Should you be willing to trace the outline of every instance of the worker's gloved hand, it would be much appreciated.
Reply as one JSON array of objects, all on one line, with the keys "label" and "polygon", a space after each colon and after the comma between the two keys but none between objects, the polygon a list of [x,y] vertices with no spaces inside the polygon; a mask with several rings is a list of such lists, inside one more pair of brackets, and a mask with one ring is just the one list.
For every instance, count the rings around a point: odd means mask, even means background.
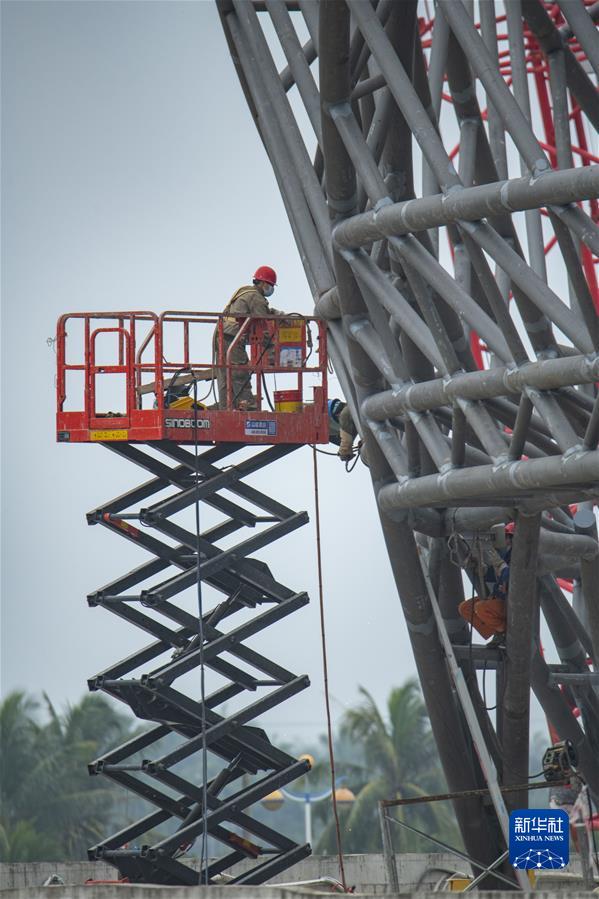
[{"label": "worker's gloved hand", "polygon": [[349,461],[354,457],[353,438],[348,432],[340,429],[340,445],[338,455],[341,460],[345,462]]},{"label": "worker's gloved hand", "polygon": [[485,546],[483,549],[483,560],[485,564],[494,568],[497,568],[504,564],[503,560],[497,550],[492,546]]}]

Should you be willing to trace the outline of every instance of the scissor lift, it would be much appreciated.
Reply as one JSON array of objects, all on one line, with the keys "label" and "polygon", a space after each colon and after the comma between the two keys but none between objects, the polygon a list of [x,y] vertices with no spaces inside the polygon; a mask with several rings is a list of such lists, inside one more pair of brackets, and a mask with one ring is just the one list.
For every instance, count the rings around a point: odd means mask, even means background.
[{"label": "scissor lift", "polygon": [[[328,442],[326,333],[323,324],[313,319],[248,319],[239,323],[249,348],[249,365],[232,365],[220,314],[120,312],[67,314],[58,321],[57,441],[98,443],[150,473],[151,479],[89,513],[87,519],[137,544],[151,559],[87,596],[90,607],[100,606],[149,634],[148,645],[89,679],[89,690],[100,690],[127,704],[139,719],[154,723],[146,731],[89,764],[91,775],[102,774],[148,802],[154,809],[89,849],[89,858],[106,860],[131,882],[193,885],[208,882],[243,860],[250,860],[229,882],[259,885],[310,853],[310,846],[298,844],[255,819],[250,807],[307,771],[308,764],[273,746],[264,731],[250,722],[310,685],[307,675],[297,675],[246,645],[250,638],[306,605],[309,597],[280,583],[254,553],[305,524],[309,519],[245,482],[247,477],[305,445]],[[244,369],[255,387],[256,410],[236,410],[232,387],[235,369]],[[294,412],[263,409],[269,386],[276,378],[292,391]],[[217,366],[226,373],[227,395],[224,409],[202,401]],[[206,862],[205,834],[223,848],[223,855]],[[201,673],[205,668],[212,681],[202,704]],[[192,844],[202,849],[200,865],[190,865]],[[118,376],[119,388],[107,392],[102,389],[111,376]],[[209,768],[203,769],[204,749],[209,753]],[[311,385],[313,392],[306,403],[303,396]],[[179,396],[188,385],[191,397]]]}]

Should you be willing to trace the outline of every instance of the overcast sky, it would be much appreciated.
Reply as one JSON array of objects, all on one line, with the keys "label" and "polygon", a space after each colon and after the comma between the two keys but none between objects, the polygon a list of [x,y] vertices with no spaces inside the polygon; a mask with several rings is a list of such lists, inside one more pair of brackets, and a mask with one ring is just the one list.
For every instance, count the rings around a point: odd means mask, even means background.
[{"label": "overcast sky", "polygon": [[[79,699],[88,678],[148,640],[103,609],[88,609],[85,594],[145,560],[131,544],[86,523],[84,513],[146,479],[137,468],[92,445],[56,445],[54,438],[54,352],[45,341],[54,334],[57,317],[64,311],[138,308],[221,309],[235,288],[246,282],[257,265],[272,264],[280,274],[276,306],[311,313],[312,301],[270,166],[247,110],[212,2],[3,2],[2,7],[2,233],[3,447],[2,690],[46,691],[57,705]],[[382,703],[391,688],[416,672],[379,527],[368,473],[361,464],[348,476],[337,459],[320,456],[324,565],[331,687],[335,720],[356,700],[361,683]],[[310,593],[312,604],[252,643],[296,672],[310,674],[314,687],[269,714],[270,728],[298,745],[324,726],[313,523],[264,554],[281,581]],[[313,513],[311,451],[306,447],[253,481],[296,509]]]}]

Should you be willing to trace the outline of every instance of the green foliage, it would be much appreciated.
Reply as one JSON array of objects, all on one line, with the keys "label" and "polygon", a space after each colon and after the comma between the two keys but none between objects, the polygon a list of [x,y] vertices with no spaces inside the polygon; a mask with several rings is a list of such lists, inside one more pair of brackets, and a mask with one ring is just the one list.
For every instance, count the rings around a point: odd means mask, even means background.
[{"label": "green foliage", "polygon": [[87,763],[110,747],[126,740],[131,733],[131,720],[118,713],[101,695],[91,694],[59,715],[48,698],[44,696],[46,720],[41,723],[39,703],[22,692],[14,692],[7,696],[0,706],[0,861],[18,861],[84,859],[87,847],[104,835],[113,816],[116,791],[105,779],[88,776]]},{"label": "green foliage", "polygon": [[[0,705],[0,861],[52,861],[85,858],[87,848],[124,824],[147,813],[146,804],[113,785],[105,778],[88,776],[87,763],[132,737],[135,720],[121,714],[99,694],[91,694],[59,714],[46,695],[41,703],[21,691],[9,694]],[[357,796],[352,806],[340,807],[343,849],[347,852],[381,851],[377,800],[423,795],[443,791],[445,787],[426,712],[417,684],[412,681],[390,692],[386,709],[381,713],[371,695],[361,687],[361,703],[346,713],[335,739],[337,773]],[[447,802],[406,807],[396,814],[415,827],[455,845],[460,845],[451,807]],[[251,814],[299,841],[303,840],[303,807],[288,801],[276,815],[258,805]],[[326,791],[331,779],[325,738],[311,752],[320,761],[308,776],[289,786],[296,793]],[[319,852],[335,852],[336,846],[330,799],[314,804],[314,831]],[[394,836],[398,850],[430,850],[432,845],[397,827]],[[193,781],[198,777],[197,759],[187,759],[177,772]],[[168,751],[178,741],[169,736],[156,752]]]},{"label": "green foliage", "polygon": [[[441,792],[446,788],[430,727],[427,713],[416,681],[409,681],[402,686],[392,689],[387,702],[386,717],[381,713],[369,692],[361,687],[362,703],[346,712],[341,727],[341,739],[354,747],[354,764],[339,766],[339,774],[347,771],[349,783],[356,795],[355,803],[340,810],[343,849],[347,852],[382,851],[378,815],[378,800],[409,798]],[[394,816],[427,833],[457,845],[460,841],[451,806],[447,803],[427,803],[395,809]],[[394,833],[396,846],[403,851],[430,851],[434,846],[399,826]],[[329,820],[316,847],[318,852],[336,852],[335,828],[329,814]]]},{"label": "green foliage", "polygon": [[12,828],[6,827],[0,822],[0,861],[23,862],[34,860],[59,861],[64,857],[57,840],[50,835],[38,832],[30,822],[21,820],[16,822]]}]

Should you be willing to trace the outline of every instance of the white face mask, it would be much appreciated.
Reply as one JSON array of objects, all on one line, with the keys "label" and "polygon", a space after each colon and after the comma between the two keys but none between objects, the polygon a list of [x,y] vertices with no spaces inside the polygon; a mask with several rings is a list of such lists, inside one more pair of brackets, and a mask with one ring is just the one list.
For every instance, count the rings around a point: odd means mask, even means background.
[{"label": "white face mask", "polygon": [[267,283],[263,289],[263,295],[266,297],[271,297],[274,292],[274,286]]}]

